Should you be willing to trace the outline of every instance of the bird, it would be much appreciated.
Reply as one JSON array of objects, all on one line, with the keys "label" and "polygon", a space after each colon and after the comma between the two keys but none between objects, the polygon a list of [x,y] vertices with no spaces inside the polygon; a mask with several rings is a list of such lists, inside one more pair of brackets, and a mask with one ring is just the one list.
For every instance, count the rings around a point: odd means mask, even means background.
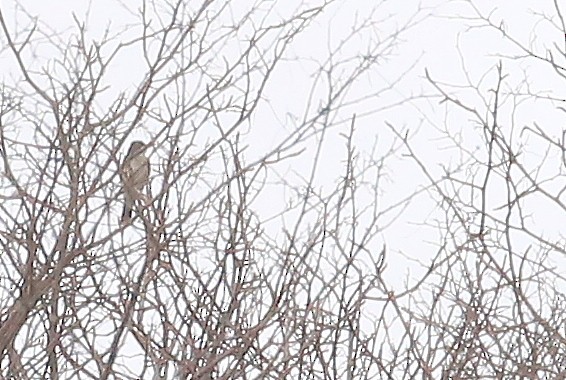
[{"label": "bird", "polygon": [[149,160],[144,153],[148,145],[141,141],[133,141],[120,168],[120,175],[122,183],[124,196],[124,206],[121,221],[124,224],[129,223],[131,219],[135,201],[143,198],[142,190],[149,183],[150,165]]}]

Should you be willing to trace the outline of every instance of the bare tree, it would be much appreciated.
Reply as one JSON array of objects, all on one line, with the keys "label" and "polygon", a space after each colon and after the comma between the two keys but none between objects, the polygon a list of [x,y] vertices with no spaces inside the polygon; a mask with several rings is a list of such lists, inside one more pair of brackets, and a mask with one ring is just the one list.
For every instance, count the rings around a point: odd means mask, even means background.
[{"label": "bare tree", "polygon": [[[558,101],[530,91],[528,79],[512,85],[506,69],[521,60],[532,60],[564,79],[557,49],[544,55],[518,41],[501,25],[468,1],[470,34],[483,27],[497,32],[522,52],[517,57],[498,56],[485,79],[450,86],[432,66],[423,79],[431,93],[399,97],[398,86],[419,65],[416,56],[393,76],[376,80],[399,49],[401,40],[423,21],[431,11],[417,5],[409,16],[391,15],[388,2],[360,4],[327,0],[298,2],[259,1],[239,4],[217,0],[168,2],[144,1],[138,10],[115,3],[136,21],[121,29],[109,27],[95,38],[90,18],[75,16],[72,30],[55,30],[19,6],[13,18],[0,8],[3,48],[0,59],[9,59],[14,68],[3,80],[0,106],[1,199],[0,208],[0,375],[6,378],[182,379],[533,378],[566,378],[563,281],[564,238],[551,236],[531,221],[539,211],[531,205],[547,201],[561,216],[564,143],[539,126],[513,123],[523,101]],[[415,142],[420,135],[388,119],[387,111],[411,105],[427,116],[423,104],[431,99],[449,115],[435,130],[456,154],[439,172]],[[386,230],[402,216],[435,232],[433,257],[421,257],[419,271],[399,287],[393,243],[386,244]],[[131,220],[121,223],[123,200],[120,171],[129,142],[143,138],[151,165],[151,181],[136,201]],[[386,202],[384,192],[396,178],[391,168],[400,162],[414,164],[421,175],[405,193]],[[413,219],[409,208],[425,198],[435,209],[425,221]],[[326,32],[311,57],[302,56],[299,46],[323,28]],[[536,162],[528,152],[527,135],[542,141],[545,151]],[[286,71],[306,70],[299,88],[286,89]],[[342,35],[330,27],[344,11],[352,16]],[[554,16],[541,18],[565,32],[558,4]],[[453,128],[454,119],[466,120],[467,132]],[[366,132],[379,119],[379,136]],[[476,95],[473,101],[461,94],[467,89]],[[302,101],[298,111],[291,106],[296,97]],[[290,110],[277,108],[288,101]]]},{"label": "bare tree", "polygon": [[[553,95],[557,88],[539,91],[540,79],[560,84],[565,78],[564,11],[556,1],[551,14],[543,10],[532,12],[533,26],[529,43],[522,42],[521,33],[527,24],[523,16],[520,28],[514,28],[510,16],[493,5],[481,5],[474,1],[461,2],[458,16],[451,17],[467,26],[457,40],[463,70],[459,82],[448,82],[435,68],[425,72],[425,79],[431,85],[447,115],[442,122],[435,125],[443,150],[455,152],[443,165],[439,175],[428,157],[419,154],[411,140],[404,136],[401,129],[391,125],[391,130],[404,142],[406,155],[417,165],[438,203],[434,223],[439,231],[438,252],[430,264],[430,275],[421,292],[412,294],[408,309],[398,315],[411,321],[406,329],[413,350],[419,353],[418,360],[407,365],[408,371],[427,378],[464,379],[496,378],[501,379],[566,379],[565,281],[564,238],[564,128],[554,123],[564,117],[563,98]],[[466,40],[476,44],[490,39],[500,42],[487,69],[478,74],[477,61],[466,52]],[[555,44],[538,47],[539,29],[550,27]]]},{"label": "bare tree", "polygon": [[[289,48],[321,18],[326,18],[341,5],[330,1],[303,3],[286,16],[281,16],[278,2],[259,1],[243,11],[223,1],[184,2],[169,3],[145,2],[139,11],[139,23],[118,33],[109,28],[100,39],[89,37],[89,21],[75,17],[76,27],[70,35],[57,32],[38,21],[19,8],[19,24],[12,25],[2,11],[0,19],[7,48],[2,52],[16,63],[19,74],[3,83],[1,135],[3,166],[2,239],[2,323],[0,330],[3,376],[17,378],[211,378],[358,377],[376,373],[374,350],[362,329],[362,309],[370,291],[384,291],[380,278],[386,252],[378,245],[380,209],[374,202],[383,164],[394,148],[361,163],[353,141],[357,121],[351,112],[341,112],[361,101],[350,95],[350,89],[394,50],[403,32],[412,29],[422,17],[420,9],[400,27],[367,42],[362,53],[347,49],[358,37],[374,33],[382,5],[372,6],[371,12],[355,20],[345,40],[328,43],[328,58],[320,57],[310,83],[302,118],[293,116],[282,138],[268,149],[254,149],[254,137],[270,135],[254,123],[254,115],[271,105],[265,94],[276,69],[296,60]],[[119,223],[122,197],[119,181],[120,162],[129,136],[144,134],[150,141],[146,153],[152,161],[152,180],[145,199],[138,200],[132,223]],[[333,178],[338,181],[332,191],[323,193],[316,180],[326,139],[344,132],[343,168]],[[117,91],[110,78],[124,53],[138,56],[142,77],[135,87]],[[310,161],[311,169],[297,170],[292,180],[284,172]],[[363,96],[375,97],[391,89],[393,81]],[[357,204],[360,191],[370,196],[370,206]],[[270,203],[285,206],[269,209]],[[384,102],[378,108],[394,107]]]}]

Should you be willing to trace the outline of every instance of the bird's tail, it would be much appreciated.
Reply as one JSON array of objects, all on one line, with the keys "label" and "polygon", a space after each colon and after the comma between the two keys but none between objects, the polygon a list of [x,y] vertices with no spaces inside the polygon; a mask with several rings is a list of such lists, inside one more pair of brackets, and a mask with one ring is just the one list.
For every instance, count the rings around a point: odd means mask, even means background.
[{"label": "bird's tail", "polygon": [[132,214],[132,210],[131,206],[125,205],[123,209],[123,211],[121,221],[124,224],[129,223],[131,219]]}]

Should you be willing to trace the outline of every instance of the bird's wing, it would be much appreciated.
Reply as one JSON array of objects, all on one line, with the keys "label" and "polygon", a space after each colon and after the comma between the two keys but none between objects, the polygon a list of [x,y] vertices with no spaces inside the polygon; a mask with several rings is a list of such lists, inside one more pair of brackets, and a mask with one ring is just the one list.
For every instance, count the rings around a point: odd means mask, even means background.
[{"label": "bird's wing", "polygon": [[126,170],[125,174],[129,183],[134,187],[138,189],[142,187],[148,182],[150,169],[149,165],[149,161],[146,157],[142,155],[130,160],[128,167],[128,170]]}]

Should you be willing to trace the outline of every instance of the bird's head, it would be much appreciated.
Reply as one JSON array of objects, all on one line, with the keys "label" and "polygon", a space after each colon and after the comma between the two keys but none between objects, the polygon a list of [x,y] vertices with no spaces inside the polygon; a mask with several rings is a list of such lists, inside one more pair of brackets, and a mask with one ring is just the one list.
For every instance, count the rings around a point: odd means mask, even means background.
[{"label": "bird's head", "polygon": [[134,141],[130,146],[129,150],[127,154],[128,157],[131,157],[140,153],[143,152],[146,147],[146,145],[144,142],[140,141]]}]

